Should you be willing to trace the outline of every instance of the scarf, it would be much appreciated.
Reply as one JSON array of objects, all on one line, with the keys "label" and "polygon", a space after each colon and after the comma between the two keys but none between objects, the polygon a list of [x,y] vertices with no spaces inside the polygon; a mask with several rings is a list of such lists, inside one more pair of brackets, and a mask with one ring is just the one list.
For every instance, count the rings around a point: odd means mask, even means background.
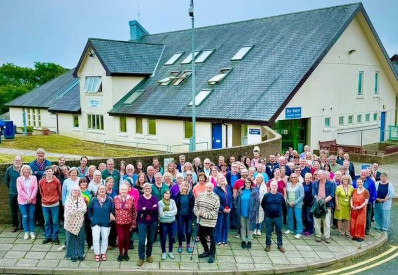
[{"label": "scarf", "polygon": [[164,211],[170,211],[170,199],[167,200],[163,198],[162,200],[164,204],[163,212]]},{"label": "scarf", "polygon": [[101,207],[102,207],[106,200],[107,196],[106,195],[103,199],[102,197],[98,195],[97,197]]}]

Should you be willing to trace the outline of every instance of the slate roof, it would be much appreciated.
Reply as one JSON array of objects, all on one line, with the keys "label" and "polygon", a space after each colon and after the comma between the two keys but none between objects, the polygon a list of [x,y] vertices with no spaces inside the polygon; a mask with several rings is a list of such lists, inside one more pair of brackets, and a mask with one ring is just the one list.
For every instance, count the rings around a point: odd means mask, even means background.
[{"label": "slate roof", "polygon": [[77,76],[77,72],[84,58],[87,49],[92,48],[99,59],[105,70],[107,75],[151,75],[154,71],[158,63],[164,48],[164,45],[138,43],[131,41],[119,41],[103,39],[90,38],[75,70],[74,76]]},{"label": "slate roof", "polygon": [[398,56],[396,53],[392,58],[391,56],[391,61],[393,65],[397,75],[398,75]]},{"label": "slate roof", "polygon": [[77,81],[65,91],[61,94],[59,95],[57,99],[53,104],[49,106],[48,110],[51,112],[64,113],[80,113],[81,109],[80,104],[80,88],[78,78]]},{"label": "slate roof", "polygon": [[[44,108],[46,109],[53,105],[56,101],[57,102],[61,100],[63,95],[69,91],[71,87],[77,86],[78,79],[73,77],[73,69],[64,74],[38,87],[30,92],[19,97],[13,100],[6,104],[7,106],[12,107],[23,107]],[[80,110],[80,100],[78,99],[77,105]],[[66,105],[66,102],[61,103]]]},{"label": "slate roof", "polygon": [[[202,64],[196,64],[196,91],[203,89],[214,88],[213,93],[196,109],[197,119],[231,120],[265,122],[275,120],[278,114],[298,90],[359,11],[363,10],[363,5],[359,3],[284,15],[195,29],[196,50],[216,49],[214,53]],[[147,79],[117,103],[109,113],[113,115],[124,115],[191,118],[191,108],[187,105],[191,100],[191,79],[178,86],[159,86],[157,81],[169,75],[171,71],[191,70],[191,64],[182,65],[181,61],[191,52],[191,30],[178,31],[145,36],[138,42],[162,44],[166,46],[155,75]],[[213,86],[207,84],[208,79],[217,74],[221,68],[229,68],[233,69],[221,84]],[[242,61],[230,61],[231,57],[245,44],[254,46]],[[146,90],[132,105],[122,104],[137,88]],[[163,65],[173,54],[180,51],[186,52],[174,65]]]}]

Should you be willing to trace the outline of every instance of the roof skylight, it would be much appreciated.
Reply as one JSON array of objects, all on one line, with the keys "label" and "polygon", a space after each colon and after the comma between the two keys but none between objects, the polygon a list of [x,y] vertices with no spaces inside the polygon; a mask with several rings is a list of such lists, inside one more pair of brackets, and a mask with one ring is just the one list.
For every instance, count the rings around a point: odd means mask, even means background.
[{"label": "roof skylight", "polygon": [[211,85],[219,84],[229,73],[232,69],[230,68],[223,68],[225,69],[221,69],[219,73],[208,80],[208,84]]},{"label": "roof skylight", "polygon": [[180,72],[178,71],[172,71],[169,76],[162,79],[158,81],[158,84],[161,86],[167,86],[172,80],[176,79]]},{"label": "roof skylight", "polygon": [[[212,91],[212,89],[202,89],[195,97],[195,106],[199,106],[210,94]],[[191,100],[189,104],[188,105],[188,106],[192,106],[193,104]]]},{"label": "roof skylight", "polygon": [[145,90],[144,89],[140,89],[138,90],[137,90],[133,93],[131,94],[127,100],[125,100],[124,104],[132,104],[143,94]]},{"label": "roof skylight", "polygon": [[254,46],[242,46],[239,50],[231,59],[233,61],[242,60],[252,48]]},{"label": "roof skylight", "polygon": [[[191,63],[192,59],[192,53],[189,53],[181,63],[182,64],[187,64]],[[196,57],[200,52],[201,51],[199,51],[195,51],[194,54],[195,59]]]},{"label": "roof skylight", "polygon": [[207,50],[203,51],[195,60],[195,63],[202,63],[215,51],[213,50]]},{"label": "roof skylight", "polygon": [[175,63],[184,53],[185,52],[178,52],[176,53],[172,56],[170,58],[165,64],[166,65],[171,65]]},{"label": "roof skylight", "polygon": [[178,78],[177,77],[173,83],[174,86],[180,85],[181,84],[186,81],[186,80],[192,73],[192,71],[184,71]]}]

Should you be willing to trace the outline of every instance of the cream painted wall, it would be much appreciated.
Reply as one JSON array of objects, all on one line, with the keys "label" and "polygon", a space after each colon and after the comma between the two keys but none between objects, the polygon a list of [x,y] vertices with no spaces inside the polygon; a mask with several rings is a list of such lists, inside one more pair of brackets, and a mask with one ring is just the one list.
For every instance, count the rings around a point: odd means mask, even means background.
[{"label": "cream painted wall", "polygon": [[[28,112],[28,109],[30,110],[31,116],[31,123],[33,127],[33,117],[32,113],[33,109],[35,110],[35,116],[36,124],[35,129],[41,129],[42,127],[46,127],[50,129],[52,131],[56,131],[56,115],[50,113],[45,109],[32,108],[25,108],[25,112]],[[10,110],[10,120],[12,120],[17,127],[23,127],[23,112],[24,108],[18,108],[12,107],[8,110]],[[38,110],[40,110],[41,127],[39,127]],[[28,126],[28,117],[26,117],[26,122]]]},{"label": "cream painted wall", "polygon": [[[347,28],[315,70],[286,107],[302,107],[302,118],[311,118],[311,129],[310,146],[314,149],[319,148],[318,141],[337,139],[337,143],[344,144],[360,145],[360,130],[369,129],[379,127],[380,121],[373,121],[373,114],[377,113],[380,119],[380,112],[386,112],[386,127],[395,123],[395,100],[398,90],[394,90],[397,85],[388,76],[389,72],[380,55],[376,54],[357,17]],[[378,130],[368,130],[363,132],[362,144],[367,144],[379,141],[380,136]],[[364,71],[364,78],[363,95],[358,97],[358,71]],[[379,95],[374,95],[375,72],[379,72]],[[325,128],[325,117],[331,117],[331,127]],[[348,125],[348,115],[354,115],[353,125]],[[285,120],[285,109],[283,111],[276,120]],[[344,125],[339,127],[339,116],[344,116]],[[357,123],[357,114],[362,114],[362,123]],[[370,114],[370,122],[364,122],[366,114]],[[348,134],[341,133],[355,130],[359,132]],[[351,49],[357,50],[353,53],[347,54]]]}]

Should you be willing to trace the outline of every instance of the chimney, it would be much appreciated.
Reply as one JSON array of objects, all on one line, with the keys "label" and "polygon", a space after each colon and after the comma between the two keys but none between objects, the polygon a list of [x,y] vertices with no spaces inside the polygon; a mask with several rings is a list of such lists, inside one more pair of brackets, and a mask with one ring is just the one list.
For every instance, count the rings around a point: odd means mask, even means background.
[{"label": "chimney", "polygon": [[138,21],[134,20],[130,21],[129,20],[130,32],[130,41],[137,41],[143,37],[149,34],[141,25]]}]

